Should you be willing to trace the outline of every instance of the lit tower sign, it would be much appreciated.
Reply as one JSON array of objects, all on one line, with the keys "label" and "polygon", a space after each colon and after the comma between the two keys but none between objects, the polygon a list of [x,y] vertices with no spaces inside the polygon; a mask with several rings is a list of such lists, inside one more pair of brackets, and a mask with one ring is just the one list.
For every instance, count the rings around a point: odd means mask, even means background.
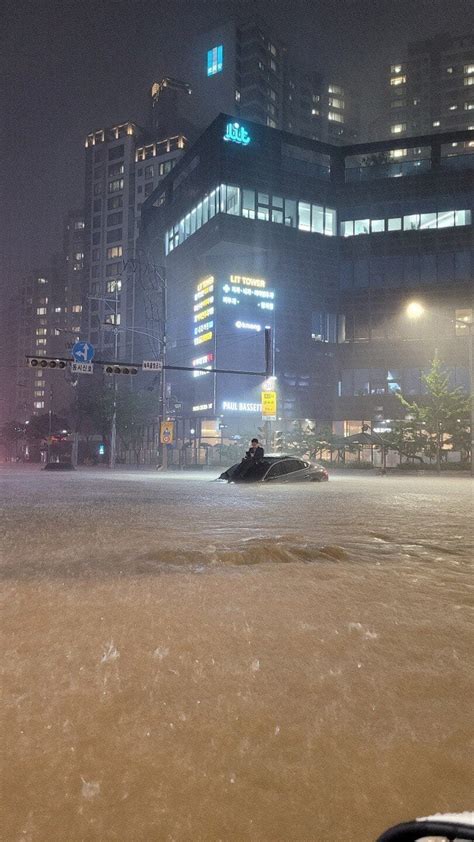
[{"label": "lit tower sign", "polygon": [[243,146],[247,146],[251,142],[251,138],[244,126],[237,122],[229,122],[226,126],[226,130],[222,140],[238,144]]}]

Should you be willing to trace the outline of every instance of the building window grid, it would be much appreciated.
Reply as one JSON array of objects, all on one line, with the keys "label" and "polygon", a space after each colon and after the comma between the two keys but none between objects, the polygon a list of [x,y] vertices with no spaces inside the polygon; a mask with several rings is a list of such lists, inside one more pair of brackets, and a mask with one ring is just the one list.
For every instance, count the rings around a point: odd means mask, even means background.
[{"label": "building window grid", "polygon": [[406,231],[435,229],[466,226],[471,224],[471,211],[466,209],[407,214],[398,217],[371,219],[357,219],[340,221],[340,235],[346,237],[388,231]]},{"label": "building window grid", "polygon": [[167,255],[184,242],[217,214],[221,213],[285,225],[297,229],[326,236],[335,236],[337,232],[337,215],[335,209],[257,191],[233,185],[222,184],[208,194],[184,217],[176,224],[169,228],[165,235],[165,251]]}]

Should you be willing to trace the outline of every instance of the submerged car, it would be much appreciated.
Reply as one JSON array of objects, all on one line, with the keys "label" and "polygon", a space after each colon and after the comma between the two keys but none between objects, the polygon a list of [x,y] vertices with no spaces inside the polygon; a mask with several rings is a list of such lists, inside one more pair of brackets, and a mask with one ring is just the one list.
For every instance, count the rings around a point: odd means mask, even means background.
[{"label": "submerged car", "polygon": [[278,482],[282,483],[295,482],[316,482],[327,481],[329,478],[327,470],[322,466],[293,456],[275,455],[269,454],[259,463],[239,463],[232,466],[221,474],[218,480],[223,481],[240,483],[265,482]]}]

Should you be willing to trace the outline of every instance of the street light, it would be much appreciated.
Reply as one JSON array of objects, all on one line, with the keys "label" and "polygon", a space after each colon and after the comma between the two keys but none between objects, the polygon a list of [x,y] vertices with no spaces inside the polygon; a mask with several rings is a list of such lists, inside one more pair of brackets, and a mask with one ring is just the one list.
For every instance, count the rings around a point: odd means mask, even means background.
[{"label": "street light", "polygon": [[[469,378],[470,417],[471,453],[471,475],[474,476],[474,373],[473,369],[474,347],[474,340],[472,314],[471,320],[445,317],[445,321],[460,327],[464,330],[468,330]],[[416,320],[425,314],[425,309],[422,304],[416,301],[412,301],[407,305],[406,312],[409,318]]]},{"label": "street light", "polygon": [[410,319],[416,320],[420,318],[424,315],[425,311],[423,306],[420,302],[415,301],[408,303],[407,310],[407,314]]}]

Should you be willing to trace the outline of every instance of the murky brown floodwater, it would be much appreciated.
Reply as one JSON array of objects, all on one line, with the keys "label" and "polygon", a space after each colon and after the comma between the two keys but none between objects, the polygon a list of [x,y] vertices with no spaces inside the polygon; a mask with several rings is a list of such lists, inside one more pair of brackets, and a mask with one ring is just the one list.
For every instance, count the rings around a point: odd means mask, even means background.
[{"label": "murky brown floodwater", "polygon": [[413,816],[472,807],[472,616],[469,599],[472,582],[472,487],[468,479],[334,477],[328,485],[276,488],[225,487],[194,478],[84,472],[59,477],[26,470],[0,471],[0,484],[5,506],[2,519],[3,619],[3,840],[10,842],[327,842],[370,842],[388,825]]}]

